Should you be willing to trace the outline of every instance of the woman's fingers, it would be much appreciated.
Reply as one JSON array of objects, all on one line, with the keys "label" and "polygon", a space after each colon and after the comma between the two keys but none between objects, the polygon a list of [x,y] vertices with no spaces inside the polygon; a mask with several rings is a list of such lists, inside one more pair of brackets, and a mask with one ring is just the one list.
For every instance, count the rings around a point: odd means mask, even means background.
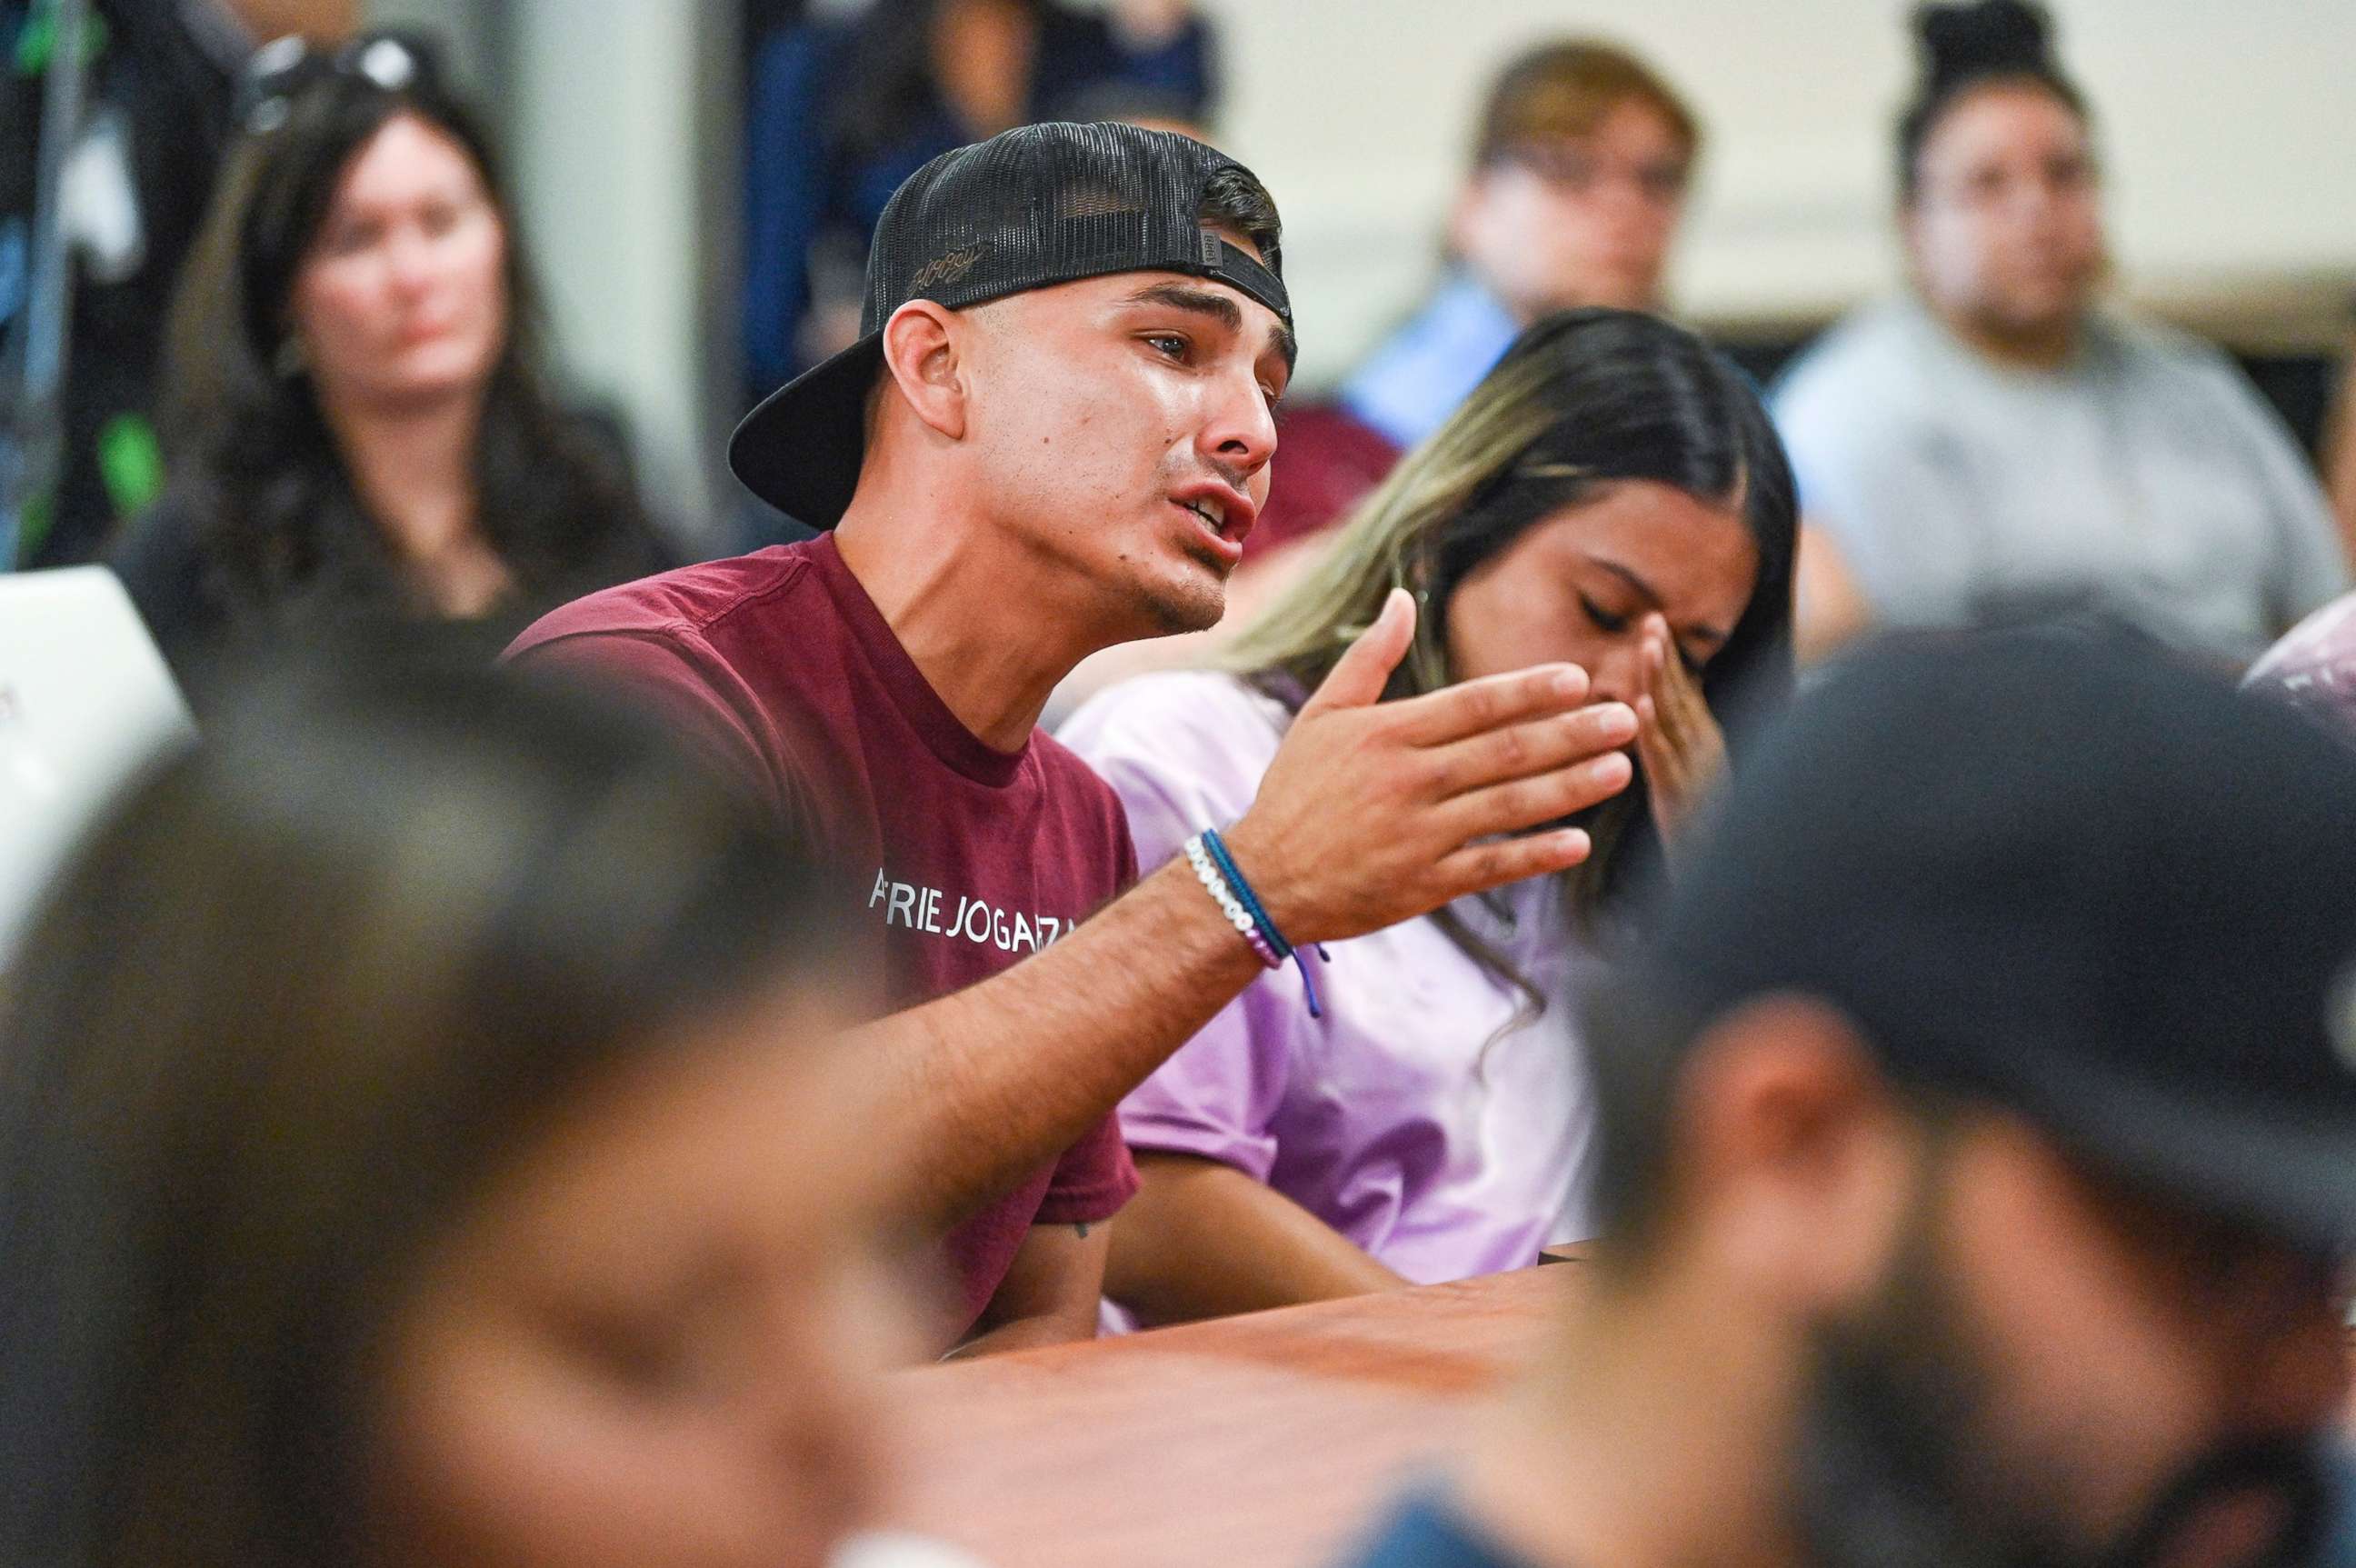
[{"label": "woman's fingers", "polygon": [[1648,692],[1654,696],[1660,721],[1674,736],[1682,737],[1704,726],[1715,727],[1698,681],[1677,655],[1665,618],[1656,615],[1647,618],[1646,665]]},{"label": "woman's fingers", "polygon": [[[1649,740],[1641,749],[1672,758],[1682,750],[1681,712],[1676,701],[1665,623],[1656,616],[1645,621],[1642,665],[1646,690],[1635,704],[1640,723],[1640,743]],[[1644,758],[1650,775],[1657,757],[1648,754]]]},{"label": "woman's fingers", "polygon": [[1658,823],[1665,835],[1675,836],[1691,805],[1713,786],[1724,762],[1724,740],[1697,679],[1678,657],[1665,618],[1655,614],[1644,621],[1642,668],[1645,689],[1634,704],[1639,721],[1637,753]]},{"label": "woman's fingers", "polygon": [[1638,708],[1640,722],[1636,740],[1637,757],[1649,791],[1658,808],[1665,804],[1673,807],[1682,789],[1685,763],[1677,749],[1659,725],[1652,698],[1639,699]]}]

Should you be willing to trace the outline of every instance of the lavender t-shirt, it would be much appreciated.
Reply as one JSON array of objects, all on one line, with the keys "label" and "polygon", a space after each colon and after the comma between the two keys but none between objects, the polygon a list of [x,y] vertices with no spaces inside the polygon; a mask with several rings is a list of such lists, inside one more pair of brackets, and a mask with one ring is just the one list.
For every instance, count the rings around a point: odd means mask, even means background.
[{"label": "lavender t-shirt", "polygon": [[[1398,1273],[1422,1283],[1529,1265],[1544,1244],[1590,1236],[1583,1172],[1593,1124],[1574,1026],[1571,995],[1594,961],[1570,937],[1558,883],[1548,877],[1455,907],[1538,988],[1547,1005],[1535,1020],[1515,1024],[1524,998],[1508,983],[1483,972],[1429,918],[1328,947],[1332,961],[1319,969],[1326,1016],[1312,1020],[1291,967],[1261,976],[1121,1104],[1120,1125],[1130,1146],[1217,1159],[1283,1192]],[[1284,707],[1226,675],[1191,672],[1146,675],[1101,693],[1069,720],[1059,735],[1121,795],[1141,871],[1171,859],[1194,832],[1232,823],[1249,805],[1289,719]]]}]

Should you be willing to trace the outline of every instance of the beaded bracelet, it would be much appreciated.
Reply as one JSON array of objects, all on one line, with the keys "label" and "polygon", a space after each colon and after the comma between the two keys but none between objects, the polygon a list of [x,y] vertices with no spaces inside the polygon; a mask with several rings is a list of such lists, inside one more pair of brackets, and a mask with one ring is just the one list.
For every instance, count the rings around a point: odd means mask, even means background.
[{"label": "beaded bracelet", "polygon": [[1222,838],[1215,831],[1206,830],[1200,837],[1207,855],[1233,891],[1244,909],[1280,962],[1291,957],[1293,949],[1269,918],[1237,866]]},{"label": "beaded bracelet", "polygon": [[1241,936],[1245,938],[1267,968],[1275,969],[1283,961],[1263,935],[1251,914],[1237,898],[1206,851],[1203,836],[1198,835],[1184,843],[1184,853],[1198,879]]},{"label": "beaded bracelet", "polygon": [[[1198,878],[1269,968],[1276,968],[1288,959],[1297,964],[1301,975],[1307,1004],[1312,1018],[1323,1018],[1322,999],[1312,967],[1279,929],[1234,861],[1219,833],[1207,829],[1186,843],[1185,851]],[[1330,962],[1330,956],[1322,946],[1311,944],[1320,962]]]}]

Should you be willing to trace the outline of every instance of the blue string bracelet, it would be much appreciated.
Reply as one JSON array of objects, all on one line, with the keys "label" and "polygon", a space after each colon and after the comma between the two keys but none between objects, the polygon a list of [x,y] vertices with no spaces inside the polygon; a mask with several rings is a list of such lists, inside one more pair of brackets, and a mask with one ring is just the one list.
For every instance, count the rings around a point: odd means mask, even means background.
[{"label": "blue string bracelet", "polygon": [[[1215,830],[1205,830],[1199,837],[1205,853],[1256,927],[1258,934],[1280,961],[1288,958],[1297,965],[1302,979],[1308,1008],[1312,1018],[1323,1019],[1322,999],[1313,972],[1304,957],[1280,932],[1236,865],[1223,840]],[[1321,945],[1311,944],[1320,962],[1330,962],[1330,956]]]},{"label": "blue string bracelet", "polygon": [[1263,938],[1281,961],[1291,958],[1293,950],[1273,923],[1247,881],[1242,876],[1223,840],[1215,831],[1207,830],[1199,836],[1206,853]]},{"label": "blue string bracelet", "polygon": [[1200,835],[1186,841],[1182,849],[1197,878],[1237,932],[1246,940],[1267,969],[1280,968],[1283,961],[1261,935],[1254,920],[1210,858]]}]

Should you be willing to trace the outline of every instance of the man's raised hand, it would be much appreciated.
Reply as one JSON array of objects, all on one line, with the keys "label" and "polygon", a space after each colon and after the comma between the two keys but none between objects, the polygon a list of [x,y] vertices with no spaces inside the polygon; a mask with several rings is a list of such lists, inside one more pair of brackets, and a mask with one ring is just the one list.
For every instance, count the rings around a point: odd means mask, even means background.
[{"label": "man's raised hand", "polygon": [[1633,769],[1622,749],[1637,736],[1637,715],[1622,703],[1586,705],[1589,680],[1576,665],[1554,664],[1463,682],[1424,695],[1385,703],[1380,693],[1414,638],[1416,607],[1408,594],[1395,590],[1374,625],[1349,648],[1299,713],[1246,815],[1225,833],[1230,848],[1277,927],[1294,943],[1353,937],[1428,913],[1457,897],[1578,865],[1592,847],[1582,830],[1546,827],[1627,788]]}]

